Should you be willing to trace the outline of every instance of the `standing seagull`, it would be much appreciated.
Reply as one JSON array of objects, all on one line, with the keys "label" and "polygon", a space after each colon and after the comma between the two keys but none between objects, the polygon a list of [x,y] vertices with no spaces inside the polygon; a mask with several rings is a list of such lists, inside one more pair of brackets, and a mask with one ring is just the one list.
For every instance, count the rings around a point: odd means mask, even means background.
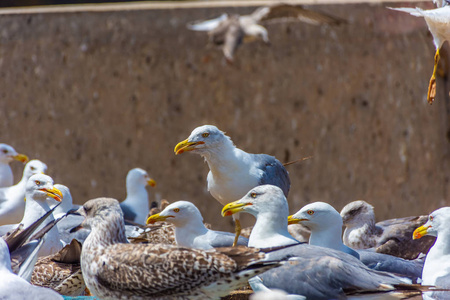
[{"label": "standing seagull", "polygon": [[258,250],[241,246],[237,247],[219,248],[212,250],[201,250],[161,244],[127,244],[122,212],[117,200],[109,198],[100,198],[87,201],[77,212],[86,217],[82,225],[90,228],[91,232],[83,245],[81,257],[81,268],[87,286],[93,295],[103,299],[218,299],[243,284],[251,277],[279,265],[273,262],[262,262],[266,255]]},{"label": "standing seagull", "polygon": [[128,172],[126,179],[126,184],[127,196],[125,200],[120,203],[124,216],[125,220],[131,221],[140,224],[144,225],[146,221],[150,208],[149,204],[148,195],[146,188],[147,185],[153,187],[157,184],[153,179],[149,177],[148,173],[144,170],[140,168],[134,168]]},{"label": "standing seagull", "polygon": [[[191,151],[200,155],[205,159],[210,169],[207,178],[208,189],[213,197],[223,205],[237,200],[244,196],[249,190],[258,185],[271,184],[277,186],[282,189],[283,193],[287,198],[290,187],[290,179],[287,171],[281,163],[275,157],[265,154],[252,154],[245,152],[234,145],[230,138],[216,127],[211,125],[205,125],[195,128],[187,139],[177,144],[174,150],[176,155],[186,152]],[[236,234],[233,246],[236,245],[241,229],[239,215],[233,215],[236,225],[235,229]]]},{"label": "standing seagull", "polygon": [[47,165],[38,160],[30,160],[26,165],[24,169],[22,178],[20,182],[15,185],[8,187],[0,188],[0,225],[11,224],[19,223],[22,218],[24,214],[25,206],[25,201],[24,203],[26,185],[28,180],[32,175],[36,174],[45,173],[47,169]]},{"label": "standing seagull", "polygon": [[436,49],[434,60],[434,67],[432,75],[429,84],[427,96],[427,99],[430,104],[432,104],[435,98],[436,94],[436,76],[437,67],[440,57],[440,49],[445,41],[450,40],[450,7],[446,1],[441,1],[443,2],[438,3],[438,6],[442,6],[435,9],[427,10],[423,10],[419,8],[389,8],[395,10],[405,12],[417,17],[422,17],[424,18],[433,37],[433,41]]},{"label": "standing seagull", "polygon": [[187,28],[194,31],[207,31],[210,39],[214,44],[223,45],[223,54],[230,64],[233,60],[234,53],[243,41],[258,39],[262,39],[266,44],[270,44],[267,30],[261,24],[265,22],[276,22],[299,21],[315,25],[336,25],[342,23],[344,20],[321,13],[308,10],[298,5],[280,4],[275,4],[270,6],[261,7],[256,10],[251,15],[234,15],[230,16],[223,14],[219,17],[215,19],[203,21],[196,21],[188,24]]},{"label": "standing seagull", "polygon": [[11,146],[6,144],[0,143],[0,187],[7,187],[13,185],[13,174],[11,169],[9,165],[13,160],[17,160],[25,164],[28,160],[28,157],[26,155],[20,154]]}]

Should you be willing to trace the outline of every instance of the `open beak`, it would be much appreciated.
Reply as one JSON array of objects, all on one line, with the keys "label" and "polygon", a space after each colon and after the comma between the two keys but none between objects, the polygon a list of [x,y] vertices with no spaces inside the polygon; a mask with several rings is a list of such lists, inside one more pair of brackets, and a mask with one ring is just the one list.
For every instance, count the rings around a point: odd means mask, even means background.
[{"label": "open beak", "polygon": [[14,158],[14,159],[23,163],[29,162],[27,161],[29,160],[27,156],[23,154],[18,154],[12,157]]},{"label": "open beak", "polygon": [[426,235],[428,231],[427,230],[432,226],[427,226],[423,225],[414,230],[413,234],[413,238],[414,240],[419,239]]},{"label": "open beak", "polygon": [[152,187],[155,187],[156,185],[156,181],[152,179],[148,179],[147,182],[148,185]]},{"label": "open beak", "polygon": [[155,214],[149,217],[148,218],[146,222],[147,226],[149,224],[153,224],[159,221],[165,221],[167,218],[172,217],[172,218],[175,217],[170,215],[168,216],[162,216],[158,213],[159,214]]},{"label": "open beak", "polygon": [[308,219],[295,218],[294,215],[290,215],[288,218],[288,225],[295,224],[297,224],[303,221],[308,221]]},{"label": "open beak", "polygon": [[54,187],[53,187],[50,189],[44,188],[40,190],[46,192],[47,195],[52,198],[59,202],[62,200],[63,196],[60,190]]},{"label": "open beak", "polygon": [[187,138],[186,140],[180,142],[175,146],[174,151],[176,155],[186,152],[194,150],[197,145],[204,144],[204,142],[203,141],[193,142],[189,142]]},{"label": "open beak", "polygon": [[228,216],[230,216],[234,214],[244,210],[245,208],[245,206],[252,205],[252,203],[243,203],[238,201],[232,202],[224,206],[221,213],[223,217]]}]

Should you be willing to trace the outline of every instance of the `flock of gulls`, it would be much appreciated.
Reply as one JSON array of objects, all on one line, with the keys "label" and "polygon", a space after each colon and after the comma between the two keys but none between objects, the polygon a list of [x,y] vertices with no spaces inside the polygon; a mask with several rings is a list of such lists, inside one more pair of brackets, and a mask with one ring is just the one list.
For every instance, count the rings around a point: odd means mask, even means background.
[{"label": "flock of gulls", "polygon": [[[338,299],[380,293],[405,297],[422,293],[425,298],[436,299],[450,290],[450,207],[444,207],[426,216],[393,219],[376,223],[373,207],[362,199],[349,203],[339,213],[332,205],[322,202],[311,203],[289,216],[288,197],[291,182],[285,166],[271,155],[248,153],[236,147],[230,138],[214,125],[204,125],[194,129],[186,140],[180,142],[173,148],[176,155],[191,152],[201,155],[208,165],[207,186],[212,196],[223,205],[221,216],[233,216],[237,227],[234,233],[213,230],[210,225],[204,223],[200,210],[192,202],[180,201],[169,203],[165,200],[151,208],[146,187],[157,184],[143,168],[130,169],[126,179],[127,198],[123,201],[105,197],[89,200],[79,207],[73,204],[69,188],[53,182],[44,163],[19,154],[10,145],[0,144],[1,180],[4,186],[0,188],[0,299],[58,299],[81,296],[108,299],[219,299],[248,284],[254,290],[251,299]],[[26,163],[22,178],[16,185],[12,185],[10,164],[14,159]],[[256,218],[255,226],[242,230],[238,219],[241,213],[248,213]],[[293,236],[291,226],[302,226],[301,234]],[[247,237],[239,236],[246,231]]]},{"label": "flock of gulls", "polygon": [[[126,178],[127,197],[123,202],[110,198],[99,198],[86,201],[82,206],[73,205],[69,187],[55,183],[47,173],[47,165],[39,160],[31,160],[8,145],[0,144],[0,257],[0,299],[62,299],[66,297],[89,296],[104,299],[219,299],[248,284],[254,290],[251,299],[336,299],[365,296],[377,293],[399,297],[421,294],[426,299],[448,299],[450,286],[450,207],[440,208],[429,215],[387,220],[376,223],[373,206],[361,200],[349,203],[339,213],[332,205],[322,202],[311,203],[289,216],[288,197],[291,184],[286,166],[274,157],[266,154],[250,154],[236,147],[230,137],[213,125],[204,125],[194,129],[187,139],[180,142],[173,148],[176,156],[190,151],[204,158],[209,168],[207,187],[212,197],[224,205],[220,215],[234,218],[235,233],[212,230],[213,225],[204,224],[201,212],[193,203],[186,201],[166,202],[150,207],[147,186],[154,187],[157,183],[141,167],[130,170]],[[262,23],[282,18],[298,19],[316,24],[340,24],[343,20],[295,6],[283,4],[259,8],[249,16],[223,15],[216,19],[188,24],[189,29],[208,32],[212,41],[223,45],[223,53],[230,63],[238,46],[248,37],[259,38],[268,43],[268,34]],[[436,9],[425,11],[418,9],[398,9],[426,19],[436,46],[435,64],[428,95],[430,101],[434,98],[436,66],[439,59],[439,50],[450,34],[450,8],[447,1],[441,1]],[[10,163],[15,160],[25,163],[22,179],[14,184]],[[238,216],[243,213],[254,215],[256,222],[251,228],[242,228]]]}]

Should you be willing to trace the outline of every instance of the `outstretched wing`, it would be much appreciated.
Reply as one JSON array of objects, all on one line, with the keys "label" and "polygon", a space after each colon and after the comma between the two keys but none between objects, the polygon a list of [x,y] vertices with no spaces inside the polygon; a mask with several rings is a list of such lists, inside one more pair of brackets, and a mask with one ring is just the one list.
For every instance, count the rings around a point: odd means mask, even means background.
[{"label": "outstretched wing", "polygon": [[209,31],[213,30],[218,27],[220,23],[228,19],[228,15],[227,14],[223,14],[217,18],[209,20],[207,20],[195,21],[187,24],[187,28],[194,31]]},{"label": "outstretched wing", "polygon": [[306,9],[299,5],[279,4],[275,4],[275,5],[263,7],[258,9],[251,15],[256,21],[261,22],[267,21],[270,22],[276,22],[299,21],[307,23],[314,25],[337,25],[345,22],[344,20],[327,14]]}]

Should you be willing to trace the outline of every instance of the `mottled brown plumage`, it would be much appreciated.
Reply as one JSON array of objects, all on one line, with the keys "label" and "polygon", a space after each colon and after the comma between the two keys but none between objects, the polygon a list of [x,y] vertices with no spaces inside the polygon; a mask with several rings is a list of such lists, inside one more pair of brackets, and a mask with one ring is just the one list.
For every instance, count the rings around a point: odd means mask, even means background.
[{"label": "mottled brown plumage", "polygon": [[262,262],[265,255],[258,250],[244,247],[230,248],[219,248],[215,250],[206,251],[161,244],[128,244],[125,237],[122,213],[116,200],[108,198],[98,198],[85,203],[79,212],[87,218],[82,224],[92,230],[90,234],[83,245],[81,264],[87,286],[93,294],[103,299],[121,298],[134,299],[191,299],[206,298],[217,299],[246,283],[247,279],[278,265],[272,262]]},{"label": "mottled brown plumage", "polygon": [[358,200],[348,204],[342,209],[341,214],[345,228],[343,239],[344,244],[355,249],[362,249],[373,248],[379,253],[387,254],[407,259],[415,259],[422,253],[426,254],[435,241],[434,237],[428,236],[424,239],[418,240],[412,240],[412,232],[427,221],[428,216],[416,216],[386,220],[381,222],[375,223],[375,216],[373,206],[363,200]]},{"label": "mottled brown plumage", "polygon": [[33,271],[31,279],[31,283],[34,285],[50,288],[62,295],[71,296],[78,296],[83,294],[85,287],[85,285],[81,270],[80,261],[81,249],[81,245],[78,241],[74,240],[69,245],[65,246],[62,250],[55,254],[38,259]]}]

